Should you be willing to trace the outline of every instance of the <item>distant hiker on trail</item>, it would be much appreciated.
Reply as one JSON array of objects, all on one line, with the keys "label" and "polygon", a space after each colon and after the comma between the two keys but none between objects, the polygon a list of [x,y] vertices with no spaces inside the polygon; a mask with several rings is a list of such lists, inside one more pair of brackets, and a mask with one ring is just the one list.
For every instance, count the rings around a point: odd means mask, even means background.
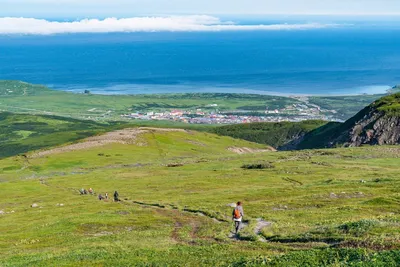
[{"label": "distant hiker on trail", "polygon": [[91,188],[89,188],[89,193],[92,194],[93,194],[93,189]]},{"label": "distant hiker on trail", "polygon": [[235,223],[235,234],[239,234],[238,233],[241,227],[241,223],[244,215],[243,207],[241,202],[237,202],[237,205],[233,211],[232,215]]},{"label": "distant hiker on trail", "polygon": [[115,191],[113,197],[114,195],[114,201],[117,202],[119,201],[119,195],[117,191]]},{"label": "distant hiker on trail", "polygon": [[106,191],[105,195],[105,199],[108,200],[108,193]]},{"label": "distant hiker on trail", "polygon": [[87,190],[85,189],[84,188],[84,193],[85,195],[88,194]]},{"label": "distant hiker on trail", "polygon": [[85,190],[84,190],[82,187],[79,191],[81,195],[83,195]]},{"label": "distant hiker on trail", "polygon": [[103,194],[99,194],[98,198],[99,200],[103,200],[105,198],[101,195]]}]

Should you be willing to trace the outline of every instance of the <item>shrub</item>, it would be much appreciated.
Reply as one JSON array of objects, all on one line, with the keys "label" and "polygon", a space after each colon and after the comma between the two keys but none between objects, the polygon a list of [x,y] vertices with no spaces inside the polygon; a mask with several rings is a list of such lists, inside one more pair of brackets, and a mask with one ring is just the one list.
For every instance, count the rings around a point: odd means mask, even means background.
[{"label": "shrub", "polygon": [[275,167],[270,163],[256,163],[254,164],[245,164],[241,166],[241,168],[246,169],[270,169]]},{"label": "shrub", "polygon": [[339,230],[341,230],[346,233],[351,234],[358,236],[359,236],[365,233],[378,224],[380,222],[373,220],[369,220],[366,219],[362,220],[354,222],[349,222],[339,226]]}]

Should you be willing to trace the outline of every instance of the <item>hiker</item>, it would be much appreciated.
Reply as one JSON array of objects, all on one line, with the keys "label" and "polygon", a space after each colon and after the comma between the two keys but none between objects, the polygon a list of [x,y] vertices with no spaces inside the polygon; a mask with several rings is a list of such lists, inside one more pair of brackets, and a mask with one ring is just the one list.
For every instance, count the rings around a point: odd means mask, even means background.
[{"label": "hiker", "polygon": [[106,191],[105,195],[105,199],[108,200],[108,193]]},{"label": "hiker", "polygon": [[91,188],[89,188],[89,193],[92,194],[93,194],[93,189]]},{"label": "hiker", "polygon": [[84,189],[82,187],[79,191],[81,196],[82,195],[84,194]]},{"label": "hiker", "polygon": [[235,223],[235,234],[239,234],[238,233],[241,227],[241,223],[244,215],[243,207],[241,202],[237,202],[237,205],[233,211],[232,216],[233,214],[233,220]]},{"label": "hiker", "polygon": [[101,195],[103,194],[99,194],[98,198],[100,201],[104,199],[105,198]]},{"label": "hiker", "polygon": [[115,191],[113,197],[114,195],[114,201],[117,202],[119,201],[119,195],[117,191]]},{"label": "hiker", "polygon": [[88,193],[86,189],[83,190],[85,191],[83,191],[85,195],[88,194]]}]

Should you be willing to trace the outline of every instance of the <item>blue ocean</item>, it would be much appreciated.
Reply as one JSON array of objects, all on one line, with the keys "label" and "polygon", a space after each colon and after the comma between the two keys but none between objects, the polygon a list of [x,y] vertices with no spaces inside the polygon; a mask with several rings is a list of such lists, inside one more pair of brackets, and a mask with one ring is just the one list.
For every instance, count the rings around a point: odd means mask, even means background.
[{"label": "blue ocean", "polygon": [[196,32],[93,33],[42,35],[0,35],[0,79],[20,80],[32,83],[46,85],[57,90],[80,92],[87,89],[94,93],[107,94],[175,93],[188,92],[220,92],[274,94],[303,94],[326,95],[381,93],[400,82],[400,27],[392,27],[385,24],[359,23],[356,25],[321,29],[299,30]]}]

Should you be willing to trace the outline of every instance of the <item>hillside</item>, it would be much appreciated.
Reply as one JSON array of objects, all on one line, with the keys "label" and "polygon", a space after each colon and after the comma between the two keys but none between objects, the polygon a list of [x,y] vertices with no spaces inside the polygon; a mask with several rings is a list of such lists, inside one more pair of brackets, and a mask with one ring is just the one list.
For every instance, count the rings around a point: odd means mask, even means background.
[{"label": "hillside", "polygon": [[342,124],[336,123],[330,123],[312,131],[306,135],[299,142],[297,149],[345,146],[378,145],[390,144],[388,145],[400,144],[400,93],[396,93],[382,98],[374,102],[365,108],[353,117]]},{"label": "hillside", "polygon": [[0,80],[0,97],[30,96],[39,95],[51,94],[52,90],[44,86],[40,85],[36,85],[23,82],[13,81],[8,81]]},{"label": "hillside", "polygon": [[120,124],[114,123],[102,124],[90,121],[82,121],[74,119],[54,116],[3,113],[0,112],[0,158],[16,155],[30,151],[44,148],[59,145],[81,139],[116,128]]},{"label": "hillside", "polygon": [[[27,153],[25,157],[0,158],[0,183],[4,197],[0,199],[0,266],[132,266],[145,264],[152,266],[395,266],[400,260],[400,235],[398,229],[400,220],[399,175],[400,147],[388,146],[289,152],[272,152],[267,146],[212,134],[178,129],[157,129],[145,127],[114,131],[55,148]],[[244,201],[245,225],[238,236],[232,236],[231,202]],[[98,193],[111,195],[118,190],[121,202],[98,200]],[[80,195],[78,190],[82,188],[94,188],[95,195]],[[252,170],[246,166],[262,166]]]},{"label": "hillside", "polygon": [[320,121],[304,121],[302,122],[290,122],[268,123],[253,123],[222,126],[212,129],[212,132],[220,135],[232,137],[272,146],[272,147],[279,148],[294,140],[300,139],[306,134],[311,131],[326,124],[328,122]]}]

